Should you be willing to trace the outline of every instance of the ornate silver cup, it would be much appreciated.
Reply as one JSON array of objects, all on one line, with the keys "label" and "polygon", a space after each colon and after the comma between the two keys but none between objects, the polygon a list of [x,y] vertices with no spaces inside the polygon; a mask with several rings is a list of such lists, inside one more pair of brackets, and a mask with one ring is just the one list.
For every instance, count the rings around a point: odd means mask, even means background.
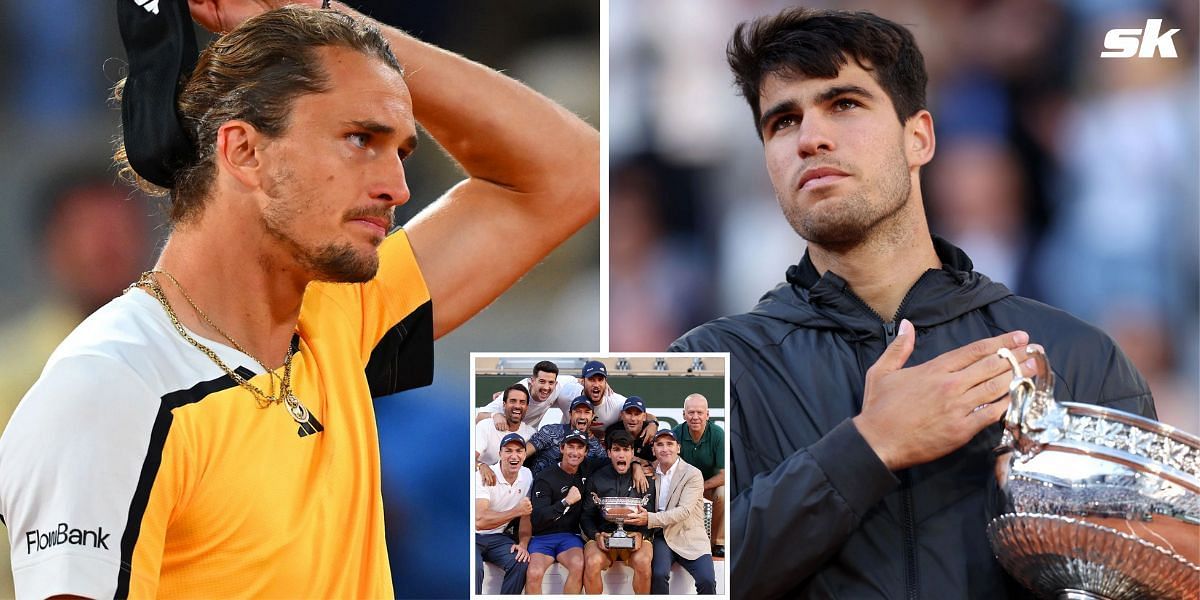
[{"label": "ornate silver cup", "polygon": [[1000,354],[1012,363],[1014,373],[1003,441],[998,451],[996,473],[1005,505],[1001,514],[988,525],[988,536],[998,561],[1023,585],[1044,598],[1073,599],[1198,598],[1200,589],[1200,438],[1139,415],[1083,404],[1054,401],[1053,376],[1043,349],[1033,344],[1027,350],[1038,364],[1039,377],[1023,377],[1017,357],[1005,349]]},{"label": "ornate silver cup", "polygon": [[600,508],[602,516],[607,520],[617,524],[618,528],[606,539],[606,544],[609,549],[634,549],[636,540],[628,534],[623,528],[624,521],[635,512],[636,508],[645,505],[649,497],[602,497],[597,499],[597,503]]}]

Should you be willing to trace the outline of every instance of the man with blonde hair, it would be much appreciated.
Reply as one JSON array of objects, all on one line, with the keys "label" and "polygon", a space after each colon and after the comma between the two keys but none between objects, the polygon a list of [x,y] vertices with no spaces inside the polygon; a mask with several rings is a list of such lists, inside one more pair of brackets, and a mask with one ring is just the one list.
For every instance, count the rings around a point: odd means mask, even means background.
[{"label": "man with blonde hair", "polygon": [[[327,10],[252,0],[159,0],[151,5],[123,0],[117,5],[130,55],[130,78],[122,93],[127,156],[136,175],[170,191],[172,229],[154,269],[84,322],[56,351],[0,440],[0,514],[9,528],[18,596],[393,597],[384,533],[378,443],[371,397],[429,384],[432,376],[432,341],[463,324],[598,212],[598,133],[578,118],[511,78],[371,20],[339,3]],[[417,147],[417,122],[461,165],[468,178],[394,233],[394,209],[410,198],[403,162]],[[160,61],[146,38],[168,24],[189,31],[188,9],[199,23],[222,34],[190,65],[186,52]],[[166,110],[141,109],[165,76]],[[182,132],[160,162],[154,133]],[[180,63],[177,71],[146,78],[145,66]],[[504,240],[504,261],[493,261],[497,240]]]}]

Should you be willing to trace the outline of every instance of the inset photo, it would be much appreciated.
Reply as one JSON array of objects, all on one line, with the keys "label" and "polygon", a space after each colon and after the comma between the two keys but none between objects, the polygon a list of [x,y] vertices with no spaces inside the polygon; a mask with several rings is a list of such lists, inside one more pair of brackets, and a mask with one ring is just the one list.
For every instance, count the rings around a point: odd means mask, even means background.
[{"label": "inset photo", "polygon": [[727,353],[674,354],[532,353],[490,354],[472,353],[472,431],[475,557],[474,590],[476,595],[555,594],[620,594],[727,595],[726,540],[726,407],[729,394]]}]

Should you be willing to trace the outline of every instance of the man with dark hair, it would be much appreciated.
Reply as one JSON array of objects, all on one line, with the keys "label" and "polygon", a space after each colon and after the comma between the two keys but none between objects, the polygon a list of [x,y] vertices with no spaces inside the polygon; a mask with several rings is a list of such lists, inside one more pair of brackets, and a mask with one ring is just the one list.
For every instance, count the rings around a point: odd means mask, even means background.
[{"label": "man with dark hair", "polygon": [[703,479],[698,469],[679,458],[679,445],[673,430],[663,429],[655,433],[654,446],[656,456],[655,481],[655,510],[644,513],[637,513],[627,520],[630,525],[639,526],[644,525],[651,529],[653,545],[651,594],[669,594],[672,565],[678,563],[693,577],[697,594],[716,594],[715,569],[704,524],[703,493]]},{"label": "man with dark hair", "polygon": [[[994,462],[1012,371],[996,351],[1007,347],[1021,354],[1031,339],[1045,342],[1055,372],[1057,400],[1092,402],[1153,417],[1150,390],[1108,336],[1065,313],[1020,297],[976,272],[963,252],[929,233],[922,202],[919,169],[933,158],[935,143],[932,115],[924,108],[925,71],[921,54],[907,29],[872,14],[793,9],[737,27],[728,49],[729,63],[750,106],[763,145],[768,171],[787,221],[809,244],[801,261],[787,270],[787,281],[765,296],[750,313],[718,319],[688,332],[670,347],[677,351],[728,351],[731,355],[731,521],[741,540],[732,557],[732,592],[739,597],[910,597],[1000,598],[1009,595],[1009,582],[992,555],[985,535]],[[1024,374],[1034,374],[1032,361],[1023,364]]]},{"label": "man with dark hair", "polygon": [[499,459],[501,442],[513,433],[519,434],[524,441],[537,432],[534,428],[523,422],[522,418],[528,406],[529,394],[525,387],[519,384],[514,384],[503,391],[505,426],[505,430],[497,430],[490,421],[477,423],[475,429],[476,469],[485,485],[493,485],[497,477],[491,468]]},{"label": "man with dark hair", "polygon": [[597,471],[588,480],[584,495],[581,525],[586,542],[584,550],[585,560],[584,585],[587,593],[596,595],[604,593],[601,573],[619,559],[634,570],[632,587],[635,594],[649,594],[653,545],[646,537],[646,526],[630,526],[624,528],[633,544],[632,548],[613,548],[607,545],[612,535],[618,528],[617,523],[607,520],[599,503],[602,497],[635,498],[642,503],[634,507],[613,507],[612,514],[634,515],[655,509],[654,488],[641,491],[636,490],[633,472],[638,469],[633,456],[634,437],[622,429],[605,437],[610,463]]},{"label": "man with dark hair", "polygon": [[[532,531],[530,519],[532,504],[528,496],[532,488],[533,478],[531,472],[522,465],[526,454],[526,441],[519,433],[509,433],[502,438],[497,467],[500,475],[487,484],[479,472],[475,480],[476,576],[476,594],[483,594],[483,562],[489,562],[500,566],[505,573],[501,587],[501,594],[520,594],[525,587],[525,574],[529,559],[528,548]],[[508,533],[510,529],[515,529],[516,537]]]},{"label": "man with dark hair", "polygon": [[[559,367],[551,361],[539,361],[533,368],[532,376],[517,383],[532,391],[528,407],[523,416],[523,421],[534,428],[539,427],[545,412],[554,405],[559,387],[558,383]],[[498,394],[494,394],[492,402],[477,412],[476,423],[491,418],[496,429],[501,431],[507,427],[507,421],[504,415],[503,398]]]},{"label": "man with dark hair", "polygon": [[[121,296],[96,311],[59,346],[0,439],[0,515],[9,527],[17,596],[392,597],[380,487],[380,461],[372,398],[429,384],[432,377],[432,341],[466,322],[599,212],[598,133],[569,112],[511,78],[378,23],[336,2],[330,10],[317,10],[318,0],[280,8],[284,0],[161,0],[144,6],[121,0],[117,14],[142,18],[128,41],[132,85],[122,89],[126,134],[132,170],[171,194],[172,228],[156,266]],[[186,22],[189,8],[196,21],[221,35],[191,64],[186,56],[165,57],[185,66],[166,78],[163,122],[144,123],[158,113],[136,111],[147,94],[141,68],[156,50],[135,45],[160,24]],[[402,161],[417,148],[418,123],[455,159],[468,178],[391,235],[395,208],[410,198]],[[166,172],[153,167],[153,134],[182,130]],[[504,260],[495,262],[496,240],[504,240]]]},{"label": "man with dark hair", "polygon": [[526,581],[526,594],[541,594],[541,583],[546,569],[557,561],[569,571],[562,591],[566,594],[580,593],[584,568],[583,543],[579,536],[582,494],[587,479],[581,468],[587,456],[589,443],[586,432],[571,430],[559,443],[560,461],[535,475],[531,496],[533,537],[529,547],[530,561]]},{"label": "man with dark hair", "polygon": [[578,431],[584,432],[587,449],[587,460],[580,466],[585,475],[607,463],[607,454],[600,440],[590,432],[589,426],[592,420],[592,405],[586,397],[579,396],[571,404],[567,413],[570,422],[545,425],[529,438],[527,450],[531,470],[535,475],[559,462],[561,455],[559,449],[562,441],[569,435]]}]

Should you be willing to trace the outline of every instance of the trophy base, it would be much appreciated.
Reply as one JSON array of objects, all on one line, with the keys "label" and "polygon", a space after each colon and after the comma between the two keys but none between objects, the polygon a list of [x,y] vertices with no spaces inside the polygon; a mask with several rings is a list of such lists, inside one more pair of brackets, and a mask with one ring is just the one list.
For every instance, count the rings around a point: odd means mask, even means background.
[{"label": "trophy base", "polygon": [[619,537],[615,536],[609,536],[605,543],[610,550],[632,550],[635,546],[635,538],[624,536]]},{"label": "trophy base", "polygon": [[1010,513],[994,519],[987,530],[1001,565],[1022,584],[1040,597],[1076,600],[1132,600],[1146,598],[1181,599],[1194,598],[1196,581],[1200,578],[1200,568],[1177,554],[1144,540],[1119,531],[1080,520],[1048,514]]}]

